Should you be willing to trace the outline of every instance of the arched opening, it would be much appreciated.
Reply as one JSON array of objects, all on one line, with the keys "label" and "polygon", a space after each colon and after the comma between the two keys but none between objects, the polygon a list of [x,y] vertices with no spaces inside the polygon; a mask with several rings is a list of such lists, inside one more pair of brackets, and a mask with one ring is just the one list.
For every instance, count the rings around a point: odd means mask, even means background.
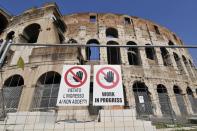
[{"label": "arched opening", "polygon": [[186,91],[190,102],[191,104],[192,109],[194,113],[197,113],[197,104],[196,106],[197,102],[196,104],[196,98],[195,100],[193,92],[190,87],[187,87]]},{"label": "arched opening", "polygon": [[0,109],[1,108],[5,107],[5,111],[8,112],[16,112],[18,108],[18,106],[20,99],[24,83],[24,81],[23,77],[17,74],[15,75],[14,75],[10,77],[5,81],[3,86],[2,93],[3,95],[0,96],[1,105]]},{"label": "arched opening", "polygon": [[32,103],[32,107],[31,107],[33,111],[39,110],[44,111],[49,109],[53,109],[56,105],[57,98],[58,94],[59,88],[61,77],[61,75],[59,73],[52,71],[48,72],[47,72],[40,76],[38,80],[37,81],[36,88],[34,92],[34,98]]},{"label": "arched opening", "polygon": [[180,57],[174,52],[173,53],[174,57],[177,67],[181,74],[182,74],[186,73],[184,71],[183,65],[182,65]]},{"label": "arched opening", "polygon": [[0,24],[1,22],[0,27],[0,35],[1,35],[3,31],[4,31],[8,24],[8,20],[7,19],[4,15],[0,13]]},{"label": "arched opening", "polygon": [[[156,60],[155,51],[153,47],[145,47],[146,57],[151,60]],[[145,45],[149,45],[151,44],[147,44]]]},{"label": "arched opening", "polygon": [[106,37],[109,38],[118,38],[118,33],[117,29],[113,28],[107,28],[106,31]]},{"label": "arched opening", "polygon": [[[107,54],[108,64],[113,64],[111,65],[116,64],[121,64],[121,63],[120,48],[118,47],[107,47]],[[118,43],[114,41],[110,41],[106,44],[109,45],[118,45]]]},{"label": "arched opening", "polygon": [[[127,51],[128,59],[130,65],[140,65],[141,63],[139,51],[137,47],[129,47]],[[128,45],[138,45],[134,42],[131,41],[126,44]]]},{"label": "arched opening", "polygon": [[133,90],[135,98],[136,108],[137,113],[139,117],[147,116],[148,115],[153,114],[152,108],[152,104],[150,96],[150,92],[148,91],[148,87],[144,84],[146,83],[139,82],[135,82],[133,85]]},{"label": "arched opening", "polygon": [[164,117],[166,116],[168,117],[174,115],[175,115],[173,110],[172,107],[170,100],[168,95],[167,90],[165,86],[161,84],[157,85],[157,92],[159,97],[159,101],[162,113]]},{"label": "arched opening", "polygon": [[188,114],[186,106],[184,99],[184,97],[182,93],[182,91],[179,87],[175,85],[173,88],[173,89],[176,99],[180,112],[183,116],[186,116]]},{"label": "arched opening", "polygon": [[169,40],[168,45],[172,45],[171,46],[175,44],[171,41],[170,42]]},{"label": "arched opening", "polygon": [[13,31],[12,31],[8,33],[6,37],[6,41],[10,41],[11,40],[12,41],[14,37],[15,32]]},{"label": "arched opening", "polygon": [[93,46],[91,47],[86,47],[86,56],[87,60],[91,60],[89,61],[94,60],[100,60],[100,48],[98,47],[94,47],[94,45],[99,45],[99,43],[96,39],[92,39],[88,41],[87,44],[88,45],[92,46],[91,45]]},{"label": "arched opening", "polygon": [[194,76],[192,74],[192,71],[190,67],[189,63],[184,55],[182,55],[182,58],[186,68],[190,76]]},{"label": "arched opening", "polygon": [[163,61],[164,66],[172,66],[172,62],[170,56],[170,55],[166,48],[163,47],[161,48],[160,49]]},{"label": "arched opening", "polygon": [[36,43],[40,32],[41,26],[39,24],[35,23],[34,24],[28,25],[23,31],[23,33],[21,37],[21,41],[25,43],[25,42],[30,43]]}]

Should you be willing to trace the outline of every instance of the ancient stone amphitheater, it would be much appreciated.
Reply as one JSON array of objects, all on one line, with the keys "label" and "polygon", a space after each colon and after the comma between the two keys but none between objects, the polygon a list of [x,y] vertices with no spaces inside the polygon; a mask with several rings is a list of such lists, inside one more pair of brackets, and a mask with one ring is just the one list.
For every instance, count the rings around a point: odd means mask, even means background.
[{"label": "ancient stone amphitheater", "polygon": [[[157,24],[151,21],[137,17],[119,14],[105,13],[80,13],[65,15],[61,14],[56,4],[49,3],[37,8],[33,8],[25,11],[19,15],[13,16],[4,10],[0,9],[0,41],[4,47],[0,46],[6,53],[4,58],[1,51],[1,74],[0,85],[1,83],[0,105],[0,130],[70,130],[68,131],[93,130],[97,131],[106,130],[122,130],[126,131],[135,130],[156,130],[150,123],[162,122],[177,123],[175,122],[187,123],[189,118],[193,116],[197,113],[197,106],[196,102],[197,92],[197,73],[191,56],[186,48],[167,48],[169,47],[184,45],[180,38],[174,33],[164,27]],[[89,106],[85,107],[56,107],[56,103],[63,65],[73,65],[71,64],[90,65],[97,65],[104,64],[121,65],[123,79],[125,106],[93,106],[91,100]],[[130,47],[115,47],[111,46],[105,47],[98,47],[82,46],[83,45],[133,45]],[[94,81],[91,76],[91,83],[90,98],[92,98],[93,92],[92,86]],[[152,47],[148,45],[167,46],[165,47]],[[24,67],[20,68],[17,66],[24,62]],[[11,43],[9,50],[5,48]],[[139,45],[142,47],[134,47],[134,45]],[[37,44],[49,44],[40,46]],[[68,44],[72,45],[70,46],[64,46]],[[81,46],[72,46],[77,44]]]}]

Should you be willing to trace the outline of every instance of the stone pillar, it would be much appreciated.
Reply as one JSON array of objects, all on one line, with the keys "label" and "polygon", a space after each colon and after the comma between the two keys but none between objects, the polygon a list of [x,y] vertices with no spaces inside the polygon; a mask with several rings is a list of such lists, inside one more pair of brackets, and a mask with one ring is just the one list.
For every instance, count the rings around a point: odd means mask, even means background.
[{"label": "stone pillar", "polygon": [[186,107],[188,111],[189,114],[194,114],[193,110],[192,109],[190,101],[188,97],[188,95],[186,91],[187,90],[183,90],[183,95],[185,96],[183,96],[185,101]]},{"label": "stone pillar", "polygon": [[[101,45],[106,45],[107,43],[106,37],[105,34],[106,27],[102,26],[99,26],[99,35],[98,33],[99,37],[100,41],[99,40],[100,44]],[[108,64],[107,55],[107,48],[105,47],[101,47],[100,50],[100,64]]]},{"label": "stone pillar", "polygon": [[155,53],[157,60],[159,66],[164,66],[163,59],[162,57],[160,48],[155,48],[155,49],[156,55]]},{"label": "stone pillar", "polygon": [[32,86],[24,86],[22,90],[22,91],[19,104],[18,109],[20,111],[29,111],[30,107],[31,109],[31,104],[33,99],[35,86],[30,87]]},{"label": "stone pillar", "polygon": [[46,19],[42,21],[43,23],[42,25],[41,23],[41,28],[38,38],[37,43],[48,44],[58,44],[60,43],[58,33],[56,28],[52,21],[50,19]]},{"label": "stone pillar", "polygon": [[159,99],[157,91],[157,85],[150,82],[151,83],[146,83],[146,84],[148,87],[148,89],[151,94],[151,99],[153,106],[153,111],[154,115],[159,116],[157,117],[162,117],[161,107],[160,106]]},{"label": "stone pillar", "polygon": [[181,112],[180,112],[178,104],[176,98],[173,88],[172,86],[171,88],[171,85],[166,86],[170,88],[167,88],[168,94],[172,107],[172,108],[176,115],[181,115]]},{"label": "stone pillar", "polygon": [[178,68],[176,62],[174,58],[173,52],[169,51],[170,58],[172,62],[172,64],[175,70],[178,71]]},{"label": "stone pillar", "polygon": [[[121,61],[122,63],[120,64],[125,65],[129,65],[128,60],[127,52],[127,48],[123,47],[120,47],[120,51],[121,55],[120,53],[121,57]],[[122,45],[126,45],[125,41],[121,41],[122,42],[118,44]]]},{"label": "stone pillar", "polygon": [[141,57],[141,61],[143,68],[149,68],[149,65],[146,57],[145,48],[139,48],[139,52]]},{"label": "stone pillar", "polygon": [[129,81],[127,76],[125,76],[125,82],[126,80],[125,84],[126,90],[127,95],[126,93],[127,97],[127,99],[130,107],[133,107],[131,108],[135,107],[136,103],[135,105],[135,99],[133,91],[133,85],[134,83],[130,81]]}]

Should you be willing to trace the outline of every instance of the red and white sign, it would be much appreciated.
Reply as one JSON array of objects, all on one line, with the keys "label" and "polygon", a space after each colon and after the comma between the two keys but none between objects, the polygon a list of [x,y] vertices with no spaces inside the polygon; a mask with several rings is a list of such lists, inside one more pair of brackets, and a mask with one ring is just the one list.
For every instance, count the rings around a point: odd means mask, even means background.
[{"label": "red and white sign", "polygon": [[95,65],[94,68],[94,79],[93,98],[93,105],[99,106],[117,105],[124,105],[123,87],[122,84],[121,68],[120,65]]},{"label": "red and white sign", "polygon": [[85,106],[89,105],[89,99],[90,81],[90,66],[88,65],[64,65],[63,68],[62,76],[59,90],[57,102],[57,106]]}]

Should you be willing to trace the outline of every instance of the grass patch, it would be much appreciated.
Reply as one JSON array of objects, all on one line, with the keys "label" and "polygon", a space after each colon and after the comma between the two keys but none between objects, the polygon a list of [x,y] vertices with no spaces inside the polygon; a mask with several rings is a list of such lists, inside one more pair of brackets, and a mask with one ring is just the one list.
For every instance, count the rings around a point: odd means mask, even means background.
[{"label": "grass patch", "polygon": [[168,128],[168,126],[164,123],[157,123],[155,124],[156,128],[157,129]]}]

